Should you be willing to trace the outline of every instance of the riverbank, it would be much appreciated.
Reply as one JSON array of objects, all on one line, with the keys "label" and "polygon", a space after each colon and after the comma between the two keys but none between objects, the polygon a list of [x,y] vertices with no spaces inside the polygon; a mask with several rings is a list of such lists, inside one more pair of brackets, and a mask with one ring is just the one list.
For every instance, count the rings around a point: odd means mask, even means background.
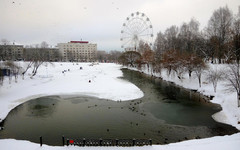
[{"label": "riverbank", "polygon": [[[184,88],[196,91],[208,97],[212,98],[211,102],[214,103],[221,105],[222,109],[220,112],[216,113],[212,116],[214,120],[218,121],[219,122],[231,125],[235,127],[239,130],[240,130],[240,108],[237,107],[237,93],[234,91],[228,91],[227,87],[226,86],[226,80],[219,81],[216,92],[214,92],[213,85],[206,80],[207,74],[205,71],[202,75],[202,85],[200,88],[199,86],[197,77],[193,74],[191,78],[189,78],[187,73],[186,72],[183,76],[183,81],[179,80],[177,76],[176,75],[172,75],[168,76],[167,71],[163,69],[161,73],[152,73],[150,68],[149,71],[146,67],[141,70],[139,70],[135,68],[127,68],[133,70],[142,72],[148,75],[150,75],[173,83]],[[224,70],[227,68],[227,64],[208,64],[209,68],[209,69],[213,69]]]},{"label": "riverbank", "polygon": [[[133,84],[118,78],[122,76],[121,67],[120,65],[112,64],[101,64],[93,66],[89,66],[89,63],[81,63],[77,64],[69,63],[54,63],[54,65],[42,66],[39,69],[37,76],[32,79],[28,76],[23,80],[19,78],[16,84],[13,80],[10,85],[7,78],[4,82],[4,85],[0,87],[0,94],[1,98],[0,103],[0,116],[2,120],[6,117],[9,112],[18,105],[27,101],[34,97],[39,97],[45,95],[68,94],[79,94],[114,100],[127,100],[139,98],[143,96],[142,91]],[[194,149],[198,150],[215,148],[221,150],[229,149],[232,150],[238,150],[240,143],[240,133],[229,136],[225,136],[209,138],[197,140],[192,140],[176,143],[165,145],[156,145],[145,147],[85,147],[82,149],[129,149],[133,150],[138,149],[157,149],[180,150]],[[38,144],[27,141],[8,139],[2,139],[0,142],[1,149],[16,150],[14,149],[24,150],[28,149],[35,150],[39,149],[44,150],[53,150],[68,149],[72,150],[79,149],[79,147],[61,147],[44,145],[41,148]],[[80,66],[84,68],[80,71]],[[67,72],[62,73],[63,69]]]}]

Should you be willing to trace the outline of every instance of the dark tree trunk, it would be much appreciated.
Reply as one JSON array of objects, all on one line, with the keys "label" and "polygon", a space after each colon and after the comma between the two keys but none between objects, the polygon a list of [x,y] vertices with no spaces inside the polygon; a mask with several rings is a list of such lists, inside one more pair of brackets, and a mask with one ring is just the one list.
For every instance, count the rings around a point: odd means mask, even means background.
[{"label": "dark tree trunk", "polygon": [[237,93],[238,105],[239,108],[240,106],[240,93]]},{"label": "dark tree trunk", "polygon": [[221,58],[218,59],[218,60],[219,65],[220,64],[222,63]]},{"label": "dark tree trunk", "polygon": [[199,82],[199,87],[201,87],[201,74],[198,78]]},{"label": "dark tree trunk", "polygon": [[192,71],[190,69],[189,72],[189,78],[191,78]]}]

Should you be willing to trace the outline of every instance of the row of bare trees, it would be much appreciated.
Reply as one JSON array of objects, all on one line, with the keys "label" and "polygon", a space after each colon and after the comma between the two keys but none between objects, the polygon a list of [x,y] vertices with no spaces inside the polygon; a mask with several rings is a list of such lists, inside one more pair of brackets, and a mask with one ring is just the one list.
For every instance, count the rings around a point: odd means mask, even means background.
[{"label": "row of bare trees", "polygon": [[202,30],[199,29],[200,24],[197,20],[193,18],[188,23],[184,23],[179,27],[174,25],[166,29],[164,33],[159,32],[155,41],[154,49],[158,55],[162,55],[164,51],[171,50],[185,51],[189,52],[194,53],[203,58],[212,62],[221,63],[229,62],[235,60],[239,63],[240,59],[240,6],[237,14],[233,15],[232,11],[226,6],[218,9],[214,11],[211,17],[208,22],[208,25]]},{"label": "row of bare trees", "polygon": [[121,51],[113,50],[109,51],[109,52],[98,50],[97,52],[97,56],[96,60],[100,62],[111,62],[116,63],[118,62],[118,58],[120,57],[122,53]]},{"label": "row of bare trees", "polygon": [[156,51],[152,51],[151,49],[145,49],[142,53],[135,51],[127,51],[122,54],[119,58],[119,63],[123,64],[123,65],[137,68],[142,71],[146,65],[149,73],[157,73],[161,74],[163,69],[167,71],[167,76],[176,75],[181,82],[184,82],[184,75],[187,73],[190,80],[191,80],[193,72],[198,81],[200,88],[202,85],[202,75],[205,73],[206,81],[212,84],[215,92],[217,91],[217,85],[219,81],[223,80],[227,81],[227,89],[233,91],[237,91],[238,107],[240,107],[240,66],[237,62],[229,63],[227,68],[209,68],[206,62],[202,58],[195,54],[186,52],[181,52],[176,50],[172,50],[166,51],[162,54],[161,59],[158,59]]},{"label": "row of bare trees", "polygon": [[149,49],[142,50],[142,54],[136,51],[128,51],[122,54],[119,58],[119,62],[123,64],[131,67],[135,67],[139,69],[142,69],[142,67],[146,66],[148,70],[148,72],[155,73],[161,73],[162,69],[166,69],[169,77],[172,74],[177,76],[182,82],[183,78],[183,75],[187,72],[189,76],[190,79],[192,75],[192,72],[194,72],[198,78],[199,82],[199,86],[201,87],[201,75],[203,71],[207,68],[207,66],[203,60],[203,59],[198,56],[194,54],[185,52],[185,53],[177,51],[178,50],[171,50],[167,51],[162,54],[161,59],[158,59],[156,51],[151,50],[149,46]]}]

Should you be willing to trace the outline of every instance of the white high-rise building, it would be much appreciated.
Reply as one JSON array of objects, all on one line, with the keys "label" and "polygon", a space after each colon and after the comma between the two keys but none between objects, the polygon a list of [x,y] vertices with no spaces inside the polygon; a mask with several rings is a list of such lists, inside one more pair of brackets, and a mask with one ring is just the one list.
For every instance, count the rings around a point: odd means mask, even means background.
[{"label": "white high-rise building", "polygon": [[97,44],[92,44],[87,41],[71,41],[67,43],[58,43],[58,48],[63,57],[63,61],[72,61],[87,62],[91,62],[96,60],[97,50]]}]

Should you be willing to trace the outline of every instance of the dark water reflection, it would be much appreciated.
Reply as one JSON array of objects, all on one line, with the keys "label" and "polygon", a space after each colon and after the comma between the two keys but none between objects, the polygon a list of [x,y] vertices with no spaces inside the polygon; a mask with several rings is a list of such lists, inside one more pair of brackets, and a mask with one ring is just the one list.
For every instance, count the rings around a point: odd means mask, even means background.
[{"label": "dark water reflection", "polygon": [[220,110],[220,106],[207,103],[201,103],[202,99],[198,95],[168,83],[148,77],[140,73],[123,69],[124,75],[124,79],[128,80],[138,86],[144,93],[144,98],[129,101],[119,102],[91,97],[81,96],[53,96],[43,97],[29,101],[19,106],[10,112],[4,123],[5,130],[0,131],[0,138],[12,138],[31,141],[39,143],[39,136],[43,136],[44,143],[51,145],[61,145],[61,136],[76,138],[120,138],[137,138],[142,139],[149,138],[153,139],[153,143],[158,143],[162,144],[200,137],[202,138],[220,135],[232,134],[238,131],[231,126],[215,122],[212,118],[211,115]]},{"label": "dark water reflection", "polygon": [[50,96],[52,97],[41,97],[34,100],[28,102],[26,107],[27,111],[26,115],[30,117],[45,118],[52,116],[53,113],[56,112],[56,108],[59,101],[59,97],[55,96]]}]

